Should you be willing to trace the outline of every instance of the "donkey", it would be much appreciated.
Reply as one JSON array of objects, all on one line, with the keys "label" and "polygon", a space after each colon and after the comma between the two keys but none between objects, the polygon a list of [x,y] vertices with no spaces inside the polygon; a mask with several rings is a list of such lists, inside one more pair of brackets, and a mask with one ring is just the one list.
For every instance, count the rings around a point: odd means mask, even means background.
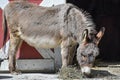
[{"label": "donkey", "polygon": [[23,41],[24,41],[31,46],[38,48],[54,48],[58,46],[62,47],[61,48],[62,64],[62,68],[67,66],[70,64],[70,60],[72,60],[72,58],[69,58],[69,54],[73,55],[73,53],[71,53],[71,47],[76,46],[74,45],[79,44],[79,46],[77,49],[77,59],[81,68],[82,73],[85,74],[89,75],[91,72],[91,68],[96,56],[99,54],[98,44],[104,34],[105,28],[101,28],[99,32],[95,29],[95,26],[90,17],[90,15],[85,12],[84,12],[75,6],[71,4],[63,4],[51,7],[46,7],[38,6],[34,4],[30,3],[26,1],[12,1],[14,2],[10,2],[4,9],[3,18],[4,38],[4,42],[6,39],[6,35],[9,29],[10,36],[9,59],[9,70],[11,73],[15,73],[17,72],[16,67],[16,61],[15,56],[18,49]]}]

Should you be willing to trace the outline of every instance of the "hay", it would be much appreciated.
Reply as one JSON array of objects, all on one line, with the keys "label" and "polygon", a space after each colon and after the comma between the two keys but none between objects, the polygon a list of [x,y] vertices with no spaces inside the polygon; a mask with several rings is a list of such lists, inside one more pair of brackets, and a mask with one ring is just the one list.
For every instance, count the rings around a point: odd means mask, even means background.
[{"label": "hay", "polygon": [[60,70],[59,74],[59,78],[65,80],[69,80],[78,79],[82,79],[82,75],[80,70],[78,68],[71,66],[67,67],[65,67]]}]

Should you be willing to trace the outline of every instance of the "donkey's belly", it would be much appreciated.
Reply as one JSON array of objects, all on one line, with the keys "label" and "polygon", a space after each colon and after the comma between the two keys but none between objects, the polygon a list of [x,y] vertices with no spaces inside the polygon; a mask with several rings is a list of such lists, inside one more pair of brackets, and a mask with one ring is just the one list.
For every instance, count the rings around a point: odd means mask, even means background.
[{"label": "donkey's belly", "polygon": [[29,45],[39,48],[54,48],[60,45],[61,41],[59,38],[59,40],[55,38],[49,37],[45,37],[47,36],[38,38],[30,37],[32,38],[24,37],[23,36],[23,40],[29,44]]}]

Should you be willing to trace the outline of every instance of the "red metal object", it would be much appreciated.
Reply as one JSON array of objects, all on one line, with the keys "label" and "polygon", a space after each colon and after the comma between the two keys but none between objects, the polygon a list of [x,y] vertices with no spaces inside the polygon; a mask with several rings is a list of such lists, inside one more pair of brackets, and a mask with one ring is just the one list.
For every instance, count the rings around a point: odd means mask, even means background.
[{"label": "red metal object", "polygon": [[0,48],[2,48],[3,36],[2,23],[2,9],[0,9]]},{"label": "red metal object", "polygon": [[[43,0],[26,0],[26,1],[29,1],[29,2],[34,3],[38,5],[42,2]],[[15,1],[15,0],[9,0],[9,1]],[[21,1],[23,1],[21,0]],[[16,1],[17,1],[17,0]]]},{"label": "red metal object", "polygon": [[29,0],[27,1],[37,4],[38,5],[44,0]]},{"label": "red metal object", "polygon": [[20,59],[43,59],[43,58],[38,51],[34,48],[28,45],[27,43],[23,42],[20,49],[19,49],[17,53],[17,57],[15,58]]}]

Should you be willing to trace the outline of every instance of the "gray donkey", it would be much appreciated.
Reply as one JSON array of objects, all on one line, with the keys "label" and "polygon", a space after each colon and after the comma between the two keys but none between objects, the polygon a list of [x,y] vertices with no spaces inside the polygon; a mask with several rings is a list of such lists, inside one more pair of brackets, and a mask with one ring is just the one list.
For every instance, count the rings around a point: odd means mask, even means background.
[{"label": "gray donkey", "polygon": [[71,53],[71,50],[74,50],[70,47],[76,46],[74,45],[79,44],[79,46],[77,50],[77,59],[80,66],[83,74],[88,75],[91,73],[91,69],[92,65],[95,60],[95,58],[99,53],[98,44],[104,33],[105,29],[106,28],[101,28],[99,32],[98,33],[95,29],[95,26],[90,18],[90,15],[88,15],[75,6],[71,4],[62,4],[57,6],[49,7],[44,7],[38,6],[34,4],[30,3],[26,1],[12,1],[14,2],[10,2],[4,9],[3,17],[4,37],[4,41],[5,41],[8,28],[9,28],[10,38],[9,57],[9,69],[11,73],[15,73],[17,72],[16,67],[16,61],[15,56],[18,49],[23,41],[24,41],[30,45],[31,46],[38,48],[54,48],[58,46],[62,47],[61,48],[62,63],[62,67],[65,67],[69,65],[72,59],[72,58],[69,57],[69,55],[74,55],[74,53]]}]

